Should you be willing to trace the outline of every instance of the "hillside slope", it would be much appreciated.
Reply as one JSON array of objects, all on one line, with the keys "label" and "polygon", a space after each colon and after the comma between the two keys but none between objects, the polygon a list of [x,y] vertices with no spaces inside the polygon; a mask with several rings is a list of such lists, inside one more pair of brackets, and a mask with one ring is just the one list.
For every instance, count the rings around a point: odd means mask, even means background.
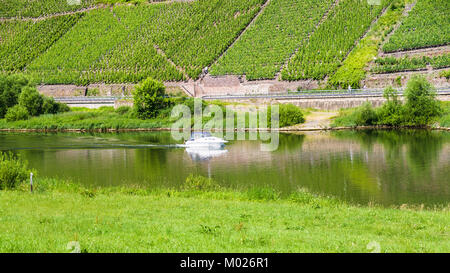
[{"label": "hillside slope", "polygon": [[[69,1],[45,0],[41,1],[21,0],[0,0],[0,73],[23,73],[44,84],[135,83],[149,76],[162,81],[184,81],[201,79],[203,67],[209,67],[209,73],[214,76],[229,75],[244,76],[247,80],[276,79],[280,74],[280,79],[289,81],[312,80],[327,82],[327,87],[362,87],[364,79],[373,75],[415,71],[436,70],[446,77],[449,66],[450,24],[449,4],[448,0],[381,0],[379,5],[372,5],[378,1],[356,0],[242,0],[142,1],[137,5],[123,4],[105,5],[104,2],[119,2],[112,1],[82,0],[78,6]],[[436,53],[418,55],[410,51],[419,48],[437,48]],[[404,53],[401,58],[388,55],[399,51]]]}]

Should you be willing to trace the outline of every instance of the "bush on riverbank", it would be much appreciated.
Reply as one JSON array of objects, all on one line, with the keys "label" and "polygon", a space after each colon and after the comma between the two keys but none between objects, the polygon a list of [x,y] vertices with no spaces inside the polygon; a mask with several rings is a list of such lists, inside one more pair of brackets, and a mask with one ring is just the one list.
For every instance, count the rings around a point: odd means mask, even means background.
[{"label": "bush on riverbank", "polygon": [[391,126],[395,127],[402,126],[425,127],[438,120],[444,114],[442,110],[441,103],[436,98],[436,93],[434,87],[422,76],[414,76],[408,83],[404,93],[406,102],[404,104],[398,99],[397,92],[391,87],[385,88],[384,95],[386,101],[381,107],[374,109],[370,103],[368,102],[357,108],[348,110],[341,110],[339,116],[334,120],[333,126],[367,126],[376,125]]},{"label": "bush on riverbank", "polygon": [[[0,75],[0,119],[6,117],[8,121],[26,120],[31,116],[38,116],[42,114],[53,114],[70,111],[67,105],[55,102],[54,99],[41,95],[33,85],[30,82],[27,78],[21,75],[14,75],[8,76],[4,75]],[[25,115],[24,108],[27,112]]]},{"label": "bush on riverbank", "polygon": [[305,121],[304,115],[301,109],[298,107],[292,104],[280,104],[279,107],[279,123],[280,128],[294,125],[304,123]]},{"label": "bush on riverbank", "polygon": [[0,153],[0,190],[11,189],[16,188],[19,184],[23,182],[29,177],[30,171],[27,167],[27,162],[22,160],[21,158],[11,153]]},{"label": "bush on riverbank", "polygon": [[443,113],[442,116],[439,121],[440,126],[443,127],[450,128],[450,101],[443,101],[442,104]]},{"label": "bush on riverbank", "polygon": [[158,116],[160,110],[168,107],[169,102],[167,98],[165,98],[165,88],[164,84],[151,78],[148,78],[136,86],[133,92],[134,105],[134,109],[137,115],[140,119],[145,119],[154,118]]}]

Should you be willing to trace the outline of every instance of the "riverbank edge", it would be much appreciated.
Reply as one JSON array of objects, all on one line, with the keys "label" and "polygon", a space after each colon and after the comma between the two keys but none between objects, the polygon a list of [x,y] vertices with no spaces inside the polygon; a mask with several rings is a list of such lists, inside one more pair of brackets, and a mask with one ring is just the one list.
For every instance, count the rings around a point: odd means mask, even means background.
[{"label": "riverbank edge", "polygon": [[[386,206],[377,203],[371,202],[367,204],[360,204],[338,199],[339,198],[329,195],[315,194],[305,188],[299,188],[286,196],[281,196],[279,192],[269,187],[264,186],[240,189],[236,188],[230,188],[219,186],[216,181],[212,180],[207,184],[207,177],[199,176],[189,177],[178,188],[153,187],[150,185],[140,185],[136,184],[119,186],[87,186],[68,180],[44,177],[35,179],[33,183],[33,191],[30,193],[30,185],[25,182],[20,183],[15,189],[0,190],[0,193],[17,192],[33,194],[76,194],[91,198],[103,195],[107,196],[114,195],[149,196],[159,197],[163,196],[185,198],[195,198],[215,200],[230,200],[252,202],[275,203],[318,204],[323,207],[350,208],[372,208],[386,210],[402,210],[419,211],[448,212],[450,209],[450,204],[446,205],[435,205],[431,207],[427,207],[423,205],[413,204],[392,205]],[[193,179],[200,183],[194,185],[190,184],[190,179]]]},{"label": "riverbank edge", "polygon": [[[394,130],[411,129],[418,129],[440,131],[450,131],[450,127],[433,127],[429,126],[423,127],[399,126],[400,127],[386,126],[338,126],[340,127],[316,128],[290,128],[270,129],[250,128],[230,130],[211,130],[214,131],[230,132],[228,131],[241,132],[252,132],[261,131],[265,132],[270,131],[276,131],[284,133],[295,132],[304,132],[319,131],[317,132],[348,130],[389,130],[396,129]],[[120,129],[109,128],[87,129],[23,129],[13,128],[9,129],[5,128],[1,128],[0,132],[21,132],[25,133],[30,132],[43,132],[58,133],[71,132],[88,133],[92,132],[107,133],[132,132],[163,132],[172,131],[172,128],[144,128],[126,129],[128,128]],[[200,131],[192,129],[192,131]],[[177,131],[182,131],[181,129]]]}]

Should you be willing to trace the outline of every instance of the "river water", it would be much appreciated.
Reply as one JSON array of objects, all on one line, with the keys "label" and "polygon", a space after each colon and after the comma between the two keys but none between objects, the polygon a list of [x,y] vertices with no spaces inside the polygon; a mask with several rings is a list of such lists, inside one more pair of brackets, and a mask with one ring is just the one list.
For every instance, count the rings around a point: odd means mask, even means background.
[{"label": "river water", "polygon": [[169,132],[89,134],[65,133],[0,133],[0,150],[21,154],[37,172],[37,177],[58,177],[91,186],[135,185],[139,184],[151,187],[179,188],[188,175],[195,174],[212,177],[222,186],[237,189],[245,189],[255,187],[271,187],[285,196],[301,188],[305,188],[314,193],[333,196],[355,203],[366,204],[370,202],[385,205],[418,204],[433,205],[450,203],[450,132],[412,130],[402,131],[372,130],[367,131],[347,131],[293,134],[281,134],[278,149],[270,152],[261,150],[260,141],[243,140],[230,142],[223,151],[193,151],[178,147]]}]

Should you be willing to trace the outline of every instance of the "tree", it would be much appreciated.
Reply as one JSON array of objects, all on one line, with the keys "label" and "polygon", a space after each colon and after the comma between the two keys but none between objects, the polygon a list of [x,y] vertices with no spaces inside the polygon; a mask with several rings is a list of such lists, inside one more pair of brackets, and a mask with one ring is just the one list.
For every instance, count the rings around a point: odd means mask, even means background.
[{"label": "tree", "polygon": [[434,120],[441,115],[442,111],[440,104],[436,99],[436,93],[434,87],[422,76],[416,76],[411,78],[407,85],[405,92],[406,101],[405,108],[405,117],[406,125],[417,126],[423,126],[428,125]]},{"label": "tree", "polygon": [[165,97],[165,87],[161,82],[148,78],[136,86],[133,92],[134,102],[134,108],[136,112],[138,117],[142,119],[147,119],[156,117],[161,109],[165,108],[168,102],[168,101]]},{"label": "tree", "polygon": [[7,108],[8,108],[12,107],[18,103],[18,98],[21,92],[22,88],[28,85],[29,83],[28,79],[25,76],[21,75],[12,75],[10,76],[4,76],[0,77],[0,94],[2,95],[4,103],[5,103]]},{"label": "tree", "polygon": [[27,86],[23,88],[21,93],[19,97],[19,105],[20,105],[26,108],[31,116],[37,116],[41,114],[42,113],[43,97],[37,90],[38,89],[31,87]]}]

